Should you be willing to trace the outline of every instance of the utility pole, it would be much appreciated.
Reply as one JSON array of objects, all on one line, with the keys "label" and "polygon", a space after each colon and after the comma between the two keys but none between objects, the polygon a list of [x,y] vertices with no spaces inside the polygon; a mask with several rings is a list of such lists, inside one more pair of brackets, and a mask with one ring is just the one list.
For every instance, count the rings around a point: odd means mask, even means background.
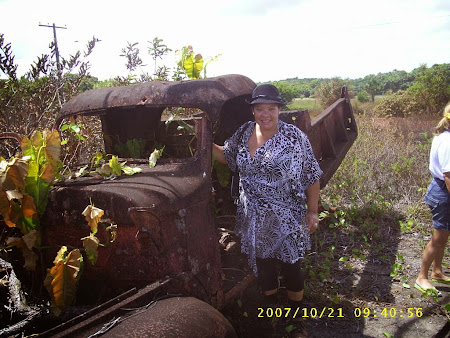
[{"label": "utility pole", "polygon": [[[54,41],[55,49],[55,54],[57,67],[58,85],[58,95],[59,93],[59,89],[61,86],[61,74],[62,68],[61,70],[59,51],[57,41],[56,28],[63,29],[68,29],[65,27],[60,27],[55,25],[55,23],[54,22],[52,26],[48,25],[39,24],[39,26],[53,28]],[[61,104],[61,99],[60,102]]]}]

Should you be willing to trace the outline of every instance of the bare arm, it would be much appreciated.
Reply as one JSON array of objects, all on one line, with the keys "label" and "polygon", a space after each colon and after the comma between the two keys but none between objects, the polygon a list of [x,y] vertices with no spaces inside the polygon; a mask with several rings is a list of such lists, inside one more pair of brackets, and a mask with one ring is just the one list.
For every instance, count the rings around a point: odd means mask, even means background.
[{"label": "bare arm", "polygon": [[214,143],[213,142],[213,147],[212,151],[215,158],[218,162],[225,164],[227,164],[224,153],[223,148],[223,146],[220,146]]},{"label": "bare arm", "polygon": [[305,192],[307,200],[307,205],[308,209],[306,217],[306,223],[308,227],[308,230],[311,234],[315,231],[319,222],[318,215],[318,206],[320,186],[320,181],[316,181],[316,182],[307,188]]},{"label": "bare arm", "polygon": [[442,175],[444,175],[444,180],[448,191],[450,192],[450,172],[446,172]]}]

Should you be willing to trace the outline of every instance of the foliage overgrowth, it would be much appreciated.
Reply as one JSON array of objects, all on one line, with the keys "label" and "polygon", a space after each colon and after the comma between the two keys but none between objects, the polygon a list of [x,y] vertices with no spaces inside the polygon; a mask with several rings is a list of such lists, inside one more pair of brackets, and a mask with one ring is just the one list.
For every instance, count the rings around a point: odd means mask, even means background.
[{"label": "foliage overgrowth", "polygon": [[[439,116],[420,116],[387,120],[371,116],[356,116],[359,135],[338,169],[321,193],[322,212],[320,214],[321,226],[329,229],[334,238],[331,244],[322,239],[331,234],[325,229],[314,235],[315,243],[313,251],[317,253],[306,260],[307,270],[310,270],[309,287],[314,289],[326,282],[332,283],[333,279],[332,265],[339,263],[342,269],[353,270],[356,264],[365,264],[366,257],[370,252],[372,259],[386,260],[386,253],[391,251],[390,246],[398,240],[395,236],[402,232],[410,232],[429,233],[428,227],[431,221],[431,215],[427,206],[422,200],[431,177],[428,170],[428,159],[434,125],[439,121]],[[404,279],[404,287],[409,287],[403,270],[402,259],[393,264],[392,270],[396,277]],[[389,241],[384,236],[391,230]],[[344,235],[338,241],[339,234]],[[340,243],[345,238],[346,243]]]}]

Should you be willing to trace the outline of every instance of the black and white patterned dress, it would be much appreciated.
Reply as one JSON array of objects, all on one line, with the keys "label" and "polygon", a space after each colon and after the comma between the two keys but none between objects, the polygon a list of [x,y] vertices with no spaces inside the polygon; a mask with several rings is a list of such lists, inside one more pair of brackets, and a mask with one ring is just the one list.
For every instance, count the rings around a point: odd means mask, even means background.
[{"label": "black and white patterned dress", "polygon": [[239,169],[240,177],[240,195],[238,201],[236,219],[236,231],[241,238],[242,252],[248,255],[249,264],[257,276],[256,258],[275,258],[288,263],[293,263],[304,257],[306,250],[310,249],[311,243],[305,220],[306,214],[306,199],[305,190],[319,179],[322,173],[307,136],[298,128],[278,120],[278,132],[255,152],[252,159],[248,147],[248,141],[255,127],[255,122],[248,122],[241,126],[232,137],[226,140],[224,146],[225,157],[231,170]]}]

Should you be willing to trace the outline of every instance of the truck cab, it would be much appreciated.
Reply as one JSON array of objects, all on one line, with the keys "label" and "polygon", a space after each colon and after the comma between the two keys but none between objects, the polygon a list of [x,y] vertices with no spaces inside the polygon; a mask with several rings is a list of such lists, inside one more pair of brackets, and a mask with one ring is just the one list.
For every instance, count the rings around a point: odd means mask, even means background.
[{"label": "truck cab", "polygon": [[[77,116],[97,116],[100,120],[105,152],[118,156],[132,166],[141,168],[141,173],[129,176],[123,175],[106,179],[97,175],[90,175],[59,183],[52,189],[44,220],[42,240],[45,246],[56,248],[62,245],[81,247],[80,238],[89,233],[81,212],[91,201],[105,212],[105,218],[117,224],[117,240],[111,245],[101,249],[96,265],[86,263],[79,289],[79,301],[99,303],[107,300],[98,295],[116,296],[127,289],[147,290],[146,297],[162,292],[188,295],[196,298],[219,310],[231,302],[254,278],[243,255],[226,243],[227,238],[233,237],[233,202],[229,193],[230,185],[218,185],[217,176],[212,164],[212,142],[222,144],[244,122],[253,119],[248,101],[256,84],[247,77],[240,75],[226,75],[213,78],[173,82],[158,81],[119,87],[97,89],[82,93],[68,101],[63,107],[57,119],[57,126]],[[357,136],[357,128],[345,86],[340,99],[312,120],[307,111],[282,112],[280,119],[296,125],[308,135],[315,154],[324,173],[321,180],[322,188],[328,182]],[[163,147],[163,155],[154,167],[149,166],[149,155],[157,147]],[[218,211],[218,203],[229,206],[231,212],[227,214]],[[56,249],[46,255],[50,266]]]}]

